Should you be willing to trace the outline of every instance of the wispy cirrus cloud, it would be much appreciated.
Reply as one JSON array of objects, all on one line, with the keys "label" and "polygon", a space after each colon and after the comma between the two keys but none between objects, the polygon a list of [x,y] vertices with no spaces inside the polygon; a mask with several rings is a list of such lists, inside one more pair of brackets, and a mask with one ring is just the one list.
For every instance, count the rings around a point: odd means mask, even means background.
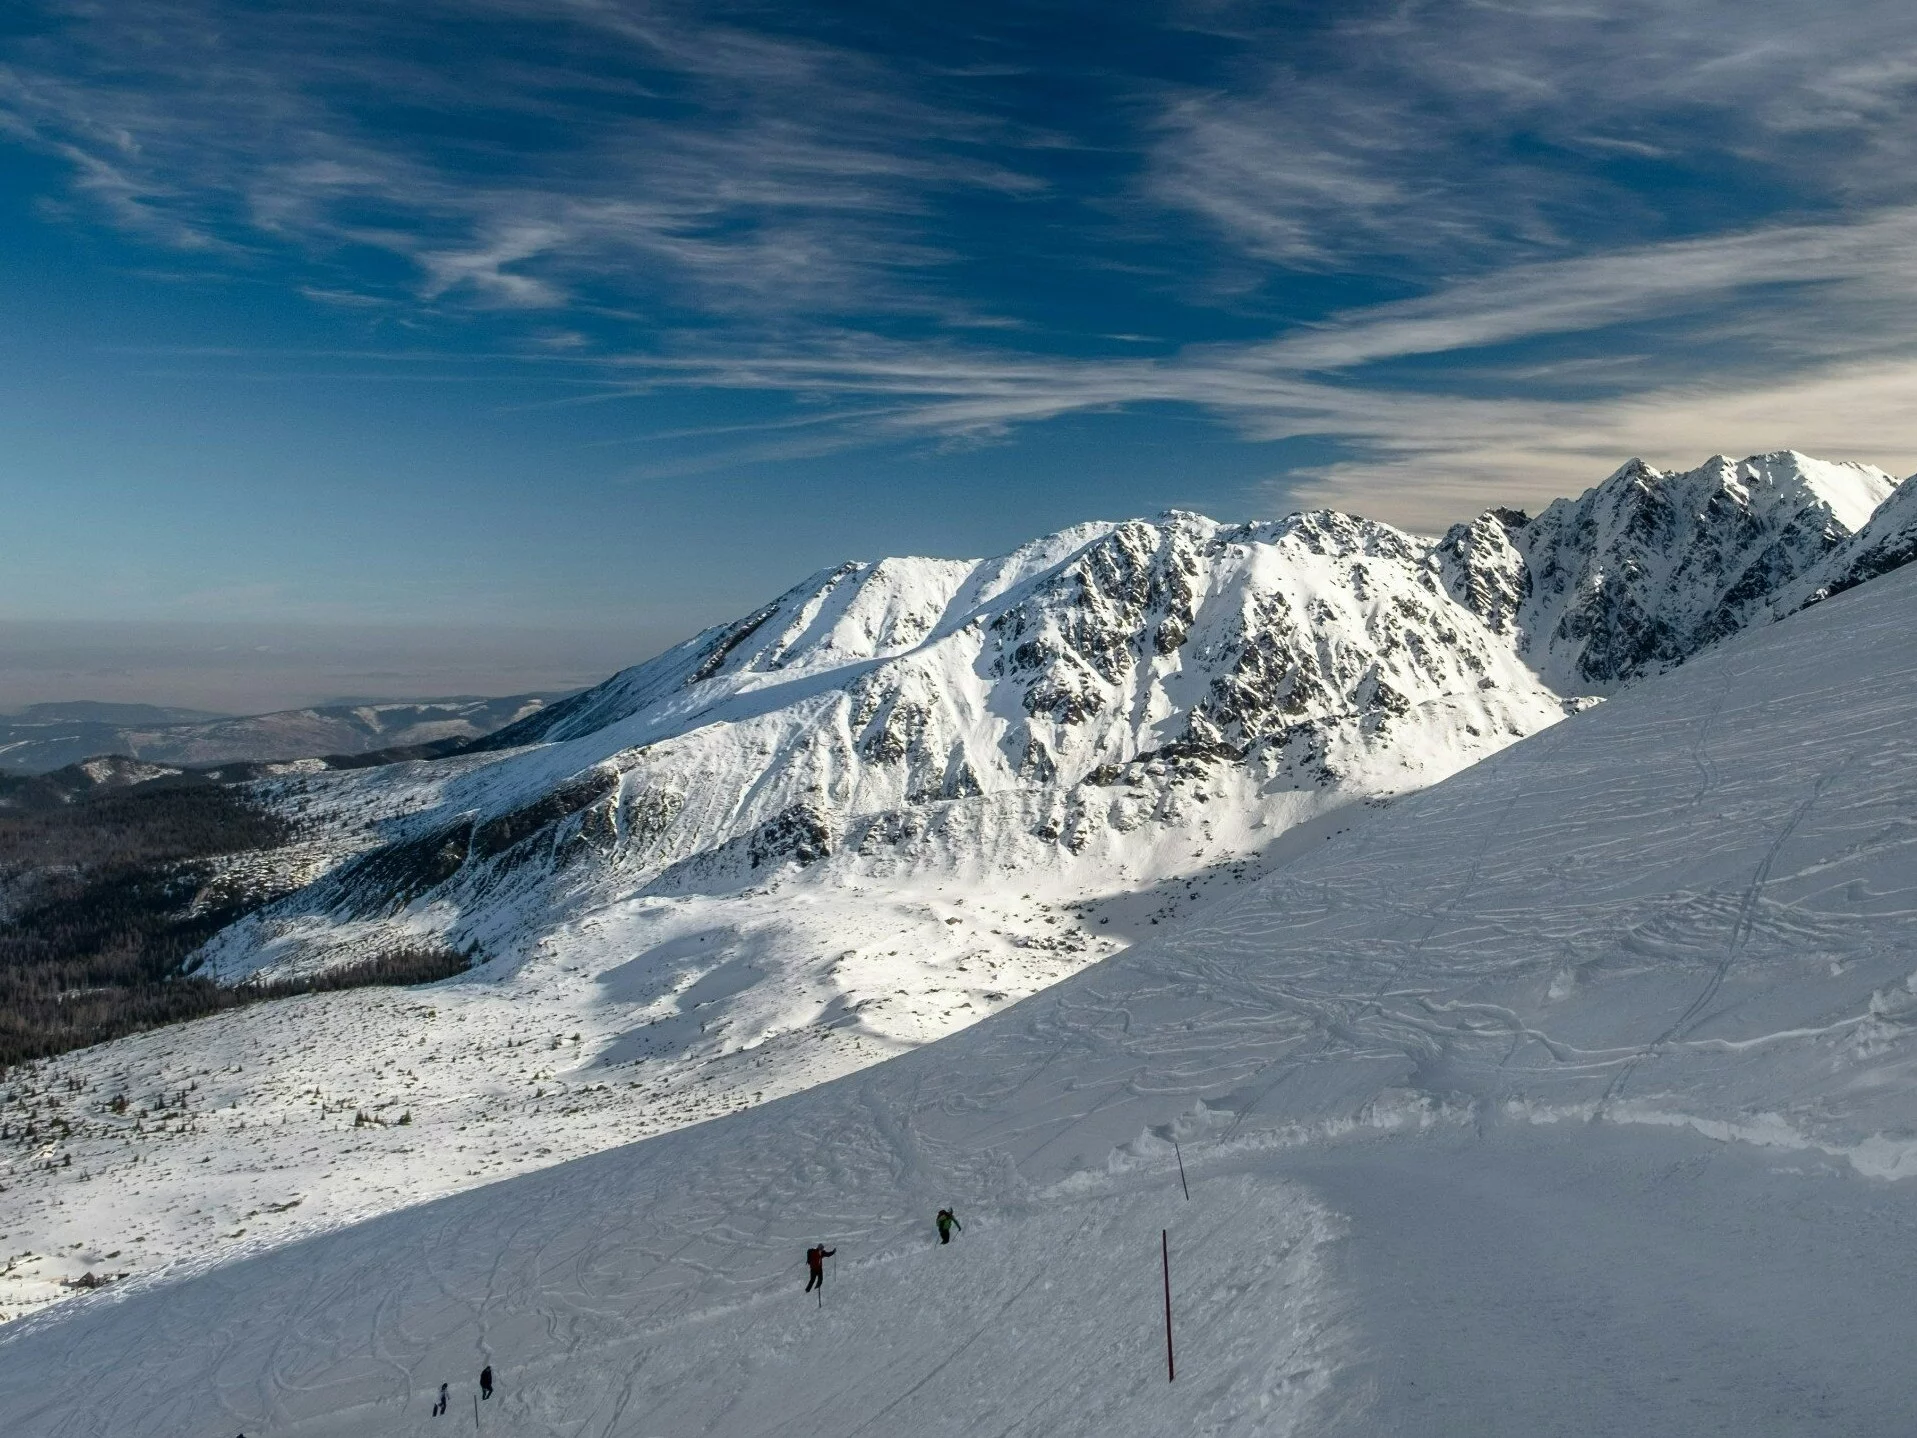
[{"label": "wispy cirrus cloud", "polygon": [[662,478],[831,454],[852,447],[912,439],[989,438],[1021,425],[1069,414],[1157,403],[1185,404],[1220,415],[1250,439],[1274,440],[1310,435],[1351,445],[1354,458],[1290,470],[1272,482],[1271,501],[1283,507],[1329,506],[1434,531],[1496,503],[1530,507],[1589,486],[1631,454],[1662,465],[1691,465],[1728,448],[1740,454],[1787,448],[1882,465],[1900,474],[1917,471],[1917,439],[1906,418],[1917,403],[1917,359],[1830,368],[1728,387],[1700,378],[1593,400],[1471,399],[1317,383],[1278,374],[1241,352],[1136,365],[1004,365],[988,354],[943,365],[750,367],[684,374],[681,381],[780,391],[798,386],[894,397],[897,406],[853,415],[809,417],[803,438],[769,434],[776,426],[739,427],[754,437],[689,458],[644,465],[641,475]]},{"label": "wispy cirrus cloud", "polygon": [[73,165],[73,198],[126,227],[183,248],[294,246],[319,259],[380,251],[407,262],[420,299],[530,309],[606,297],[761,315],[835,308],[943,313],[964,307],[950,296],[928,297],[896,278],[948,258],[916,222],[940,194],[969,189],[1016,196],[1043,182],[982,152],[994,121],[929,97],[880,57],[802,36],[757,34],[687,7],[643,3],[522,4],[509,0],[448,0],[403,11],[366,3],[284,10],[200,0],[75,1],[51,6],[56,22],[0,66],[0,125]]},{"label": "wispy cirrus cloud", "polygon": [[1395,0],[1323,8],[1234,3],[1100,10],[1096,58],[1073,25],[1049,53],[1018,49],[1045,18],[1026,8],[938,13],[922,31],[861,17],[649,0],[436,0],[276,8],[219,0],[49,0],[49,22],[0,64],[0,127],[70,166],[64,206],[222,265],[263,267],[296,256],[294,286],[333,311],[515,319],[509,363],[567,375],[576,402],[707,390],[787,397],[802,414],[635,432],[666,450],[639,465],[657,479],[878,445],[998,443],[1048,419],[1161,403],[1201,410],[1249,441],[1319,437],[1346,457],[1284,477],[1291,492],[1419,524],[1579,486],[1633,450],[1664,461],[1789,443],[1898,464],[1917,307],[1917,10],[1876,0],[1832,0],[1813,16],[1783,0],[1625,0],[1595,8],[1537,0]]},{"label": "wispy cirrus cloud", "polygon": [[[1443,287],[1417,299],[1356,309],[1272,342],[1194,345],[1160,358],[1074,360],[848,336],[801,351],[632,356],[611,365],[605,392],[692,386],[829,396],[846,405],[763,427],[752,442],[651,471],[682,474],[910,438],[985,441],[1060,415],[1170,402],[1209,411],[1252,440],[1323,437],[1351,447],[1351,459],[1288,475],[1284,487],[1306,503],[1330,503],[1428,528],[1494,503],[1528,504],[1585,486],[1629,453],[1663,463],[1692,462],[1722,447],[1799,449],[1917,469],[1917,439],[1906,419],[1917,396],[1917,208],[1884,211],[1848,224],[1782,226],[1521,267]],[[1512,366],[1463,364],[1447,384],[1386,382],[1374,369],[1408,357],[1469,356],[1488,347],[1565,334],[1600,337],[1575,386],[1552,385],[1554,365],[1535,365],[1526,385],[1481,383],[1480,368],[1507,379]],[[1728,329],[1748,361],[1697,364],[1651,346],[1630,327],[1676,313]],[[764,438],[767,429],[805,428],[804,440]]]},{"label": "wispy cirrus cloud", "polygon": [[1324,268],[1392,258],[1416,277],[1490,267],[1520,256],[1680,235],[1777,208],[1900,203],[1917,193],[1911,100],[1917,97],[1917,11],[1881,0],[1834,0],[1811,11],[1785,0],[1629,0],[1593,7],[1533,0],[1409,0],[1336,8],[1321,25],[1299,28],[1294,14],[1233,5],[1242,58],[1229,83],[1173,93],[1164,105],[1147,182],[1155,197],[1203,216],[1230,242],[1265,261]]},{"label": "wispy cirrus cloud", "polygon": [[1844,319],[1846,348],[1857,350],[1906,341],[1917,304],[1917,207],[1896,207],[1840,223],[1784,224],[1560,259],[1515,264],[1437,288],[1418,298],[1373,306],[1295,331],[1264,349],[1271,362],[1303,369],[1343,370],[1411,356],[1469,351],[1543,336],[1588,333],[1648,321],[1710,317],[1732,301],[1744,307],[1746,330],[1756,318],[1815,353],[1814,328]]}]

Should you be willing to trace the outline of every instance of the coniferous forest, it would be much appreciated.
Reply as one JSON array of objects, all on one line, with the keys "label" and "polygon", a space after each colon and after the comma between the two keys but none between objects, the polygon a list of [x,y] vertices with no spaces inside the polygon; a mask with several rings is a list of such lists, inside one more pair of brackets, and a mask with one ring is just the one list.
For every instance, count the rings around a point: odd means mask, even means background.
[{"label": "coniferous forest", "polygon": [[448,950],[408,950],[292,980],[223,986],[193,972],[195,950],[222,927],[276,896],[273,888],[227,875],[232,856],[285,844],[293,826],[249,803],[244,790],[188,774],[129,787],[90,792],[43,779],[0,779],[0,1047],[0,1068],[240,1005],[319,990],[431,981],[465,969],[470,958]]}]

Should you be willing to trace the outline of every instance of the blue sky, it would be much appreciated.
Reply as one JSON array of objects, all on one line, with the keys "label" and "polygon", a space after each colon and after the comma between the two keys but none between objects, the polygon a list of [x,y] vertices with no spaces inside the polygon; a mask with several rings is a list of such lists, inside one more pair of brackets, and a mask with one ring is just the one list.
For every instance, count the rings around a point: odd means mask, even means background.
[{"label": "blue sky", "polygon": [[[338,691],[536,687],[590,679],[846,556],[988,553],[1071,521],[1192,506],[1231,519],[1326,503],[1429,529],[1495,502],[1530,504],[1589,485],[1631,453],[1665,465],[1780,447],[1917,469],[1917,6],[1885,3],[1630,3],[707,5],[614,0],[419,0],[415,3],[238,4],[212,0],[26,1],[0,18],[0,700],[109,696],[233,707]],[[324,670],[289,660],[259,689],[219,689],[204,636],[258,625],[258,651],[314,653],[329,632],[360,659]],[[169,670],[45,665],[46,634],[136,622]],[[480,640],[430,674],[416,659],[425,635],[513,631],[490,662]],[[32,633],[41,668],[22,681],[6,636]]]}]

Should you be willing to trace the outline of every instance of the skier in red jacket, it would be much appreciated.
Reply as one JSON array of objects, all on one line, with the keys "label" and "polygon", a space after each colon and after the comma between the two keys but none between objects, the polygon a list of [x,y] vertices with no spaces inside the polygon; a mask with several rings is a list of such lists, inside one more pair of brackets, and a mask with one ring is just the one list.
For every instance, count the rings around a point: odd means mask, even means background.
[{"label": "skier in red jacket", "polygon": [[823,1280],[823,1260],[834,1255],[836,1250],[827,1248],[822,1245],[817,1245],[807,1250],[806,1256],[810,1277],[805,1292],[810,1292],[816,1287],[822,1288]]}]

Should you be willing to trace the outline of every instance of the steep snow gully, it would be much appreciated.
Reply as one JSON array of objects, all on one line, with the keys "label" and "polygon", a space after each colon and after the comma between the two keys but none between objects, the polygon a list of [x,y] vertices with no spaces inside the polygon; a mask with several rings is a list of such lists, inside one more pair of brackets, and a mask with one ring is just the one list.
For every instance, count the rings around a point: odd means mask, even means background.
[{"label": "steep snow gully", "polygon": [[[1903,569],[1824,600],[1582,713],[1307,851],[1202,922],[1115,956],[946,1040],[783,1100],[164,1283],[93,1296],[10,1326],[0,1338],[0,1410],[18,1435],[374,1435],[436,1432],[430,1397],[450,1380],[458,1419],[486,1432],[602,1438],[744,1435],[1587,1434],[1909,1434],[1917,1419],[1906,1359],[1916,1339],[1917,1147],[1917,645],[1917,570]],[[1169,1230],[1179,1370],[1164,1379],[1159,1230]],[[821,1305],[801,1293],[804,1247],[835,1245]],[[931,1215],[949,1202],[967,1226],[949,1249],[931,1237]],[[479,1405],[471,1377],[490,1362],[501,1391]],[[1183,1198],[1171,1138],[1192,1181]]]}]

